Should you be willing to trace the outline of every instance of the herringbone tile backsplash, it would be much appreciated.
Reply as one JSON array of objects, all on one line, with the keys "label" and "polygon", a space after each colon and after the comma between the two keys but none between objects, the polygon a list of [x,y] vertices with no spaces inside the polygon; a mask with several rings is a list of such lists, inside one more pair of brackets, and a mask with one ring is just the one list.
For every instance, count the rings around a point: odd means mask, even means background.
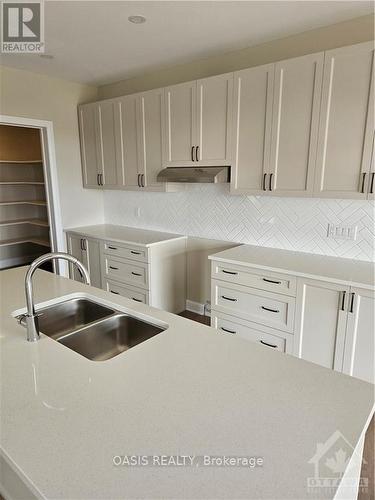
[{"label": "herringbone tile backsplash", "polygon": [[[189,185],[185,191],[174,193],[155,193],[123,191],[106,191],[104,195],[105,217],[106,223],[132,226],[141,228],[180,233],[195,237],[251,244],[363,260],[374,260],[375,216],[375,203],[371,201],[313,199],[301,198],[284,198],[230,195],[228,185]],[[328,223],[358,226],[356,241],[335,240],[327,237]],[[141,216],[136,216],[139,207]]]}]

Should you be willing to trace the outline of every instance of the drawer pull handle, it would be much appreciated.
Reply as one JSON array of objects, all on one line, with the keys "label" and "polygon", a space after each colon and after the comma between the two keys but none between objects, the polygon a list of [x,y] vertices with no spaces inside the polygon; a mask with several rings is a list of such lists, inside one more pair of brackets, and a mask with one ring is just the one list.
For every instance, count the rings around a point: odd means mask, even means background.
[{"label": "drawer pull handle", "polygon": [[137,276],[142,276],[142,274],[141,273],[131,272],[132,275]]},{"label": "drawer pull handle", "polygon": [[235,302],[239,299],[229,297],[222,295],[221,298],[222,298],[229,301]]},{"label": "drawer pull handle", "polygon": [[223,269],[222,272],[226,274],[234,275],[238,275],[238,272],[236,272],[228,271]]},{"label": "drawer pull handle", "polygon": [[277,348],[277,345],[270,344],[262,340],[260,340],[260,343],[266,346],[273,348]]},{"label": "drawer pull handle", "polygon": [[234,334],[235,334],[238,332],[230,330],[223,327],[220,327],[220,329],[227,333]]},{"label": "drawer pull handle", "polygon": [[136,255],[141,255],[141,252],[133,251],[132,251],[129,253]]},{"label": "drawer pull handle", "polygon": [[111,290],[109,291],[114,294],[119,295],[119,292],[118,292]]},{"label": "drawer pull handle", "polygon": [[278,313],[281,311],[273,309],[265,307],[266,306],[261,306],[262,309],[273,313]]},{"label": "drawer pull handle", "polygon": [[118,268],[113,266],[109,266],[110,269],[114,270],[118,270]]},{"label": "drawer pull handle", "polygon": [[108,249],[115,250],[117,250],[117,247],[109,246],[108,245]]},{"label": "drawer pull handle", "polygon": [[265,278],[262,278],[263,281],[269,283],[276,284],[280,285],[278,284],[281,284],[281,281],[276,281]]},{"label": "drawer pull handle", "polygon": [[133,299],[134,301],[142,303],[143,301],[140,299],[138,299],[134,297],[132,297],[132,301]]}]

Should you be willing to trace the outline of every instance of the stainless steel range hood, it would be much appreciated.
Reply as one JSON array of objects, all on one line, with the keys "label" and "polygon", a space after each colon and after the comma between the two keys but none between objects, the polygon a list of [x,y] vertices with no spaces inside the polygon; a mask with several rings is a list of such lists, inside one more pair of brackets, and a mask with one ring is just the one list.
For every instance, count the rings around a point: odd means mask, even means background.
[{"label": "stainless steel range hood", "polygon": [[230,167],[169,167],[161,170],[157,176],[157,181],[161,182],[180,183],[224,183],[230,181]]}]

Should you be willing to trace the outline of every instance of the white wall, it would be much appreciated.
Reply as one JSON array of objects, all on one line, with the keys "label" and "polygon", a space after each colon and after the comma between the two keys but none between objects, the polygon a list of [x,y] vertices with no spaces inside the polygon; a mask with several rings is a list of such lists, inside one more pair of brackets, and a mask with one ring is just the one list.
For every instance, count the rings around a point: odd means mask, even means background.
[{"label": "white wall", "polygon": [[103,197],[101,191],[83,189],[82,184],[77,112],[77,104],[97,99],[97,88],[48,77],[31,72],[0,66],[0,114],[52,121],[54,129],[57,168],[63,227],[68,227],[100,223],[104,221]]}]

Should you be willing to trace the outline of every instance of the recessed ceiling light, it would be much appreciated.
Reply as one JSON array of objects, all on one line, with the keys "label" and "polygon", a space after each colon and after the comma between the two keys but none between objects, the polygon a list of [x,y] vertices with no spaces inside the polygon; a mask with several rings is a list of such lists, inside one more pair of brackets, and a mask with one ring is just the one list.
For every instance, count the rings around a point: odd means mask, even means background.
[{"label": "recessed ceiling light", "polygon": [[138,15],[128,16],[128,21],[135,24],[141,24],[146,22],[146,18],[144,16]]},{"label": "recessed ceiling light", "polygon": [[41,58],[48,59],[53,59],[54,57],[53,55],[49,54],[41,54],[39,55]]}]

